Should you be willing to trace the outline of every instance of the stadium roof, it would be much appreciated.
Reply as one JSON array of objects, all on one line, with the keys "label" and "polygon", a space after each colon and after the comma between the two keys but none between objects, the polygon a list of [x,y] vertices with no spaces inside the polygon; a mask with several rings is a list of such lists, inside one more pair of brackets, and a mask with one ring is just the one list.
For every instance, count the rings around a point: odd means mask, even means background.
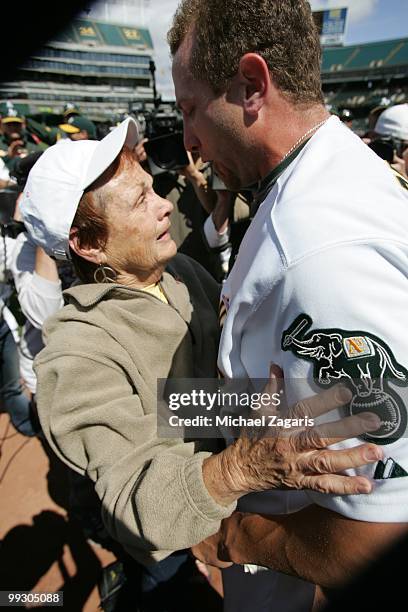
[{"label": "stadium roof", "polygon": [[83,19],[76,19],[70,23],[68,27],[60,33],[53,36],[53,42],[58,42],[75,44],[96,46],[123,47],[143,49],[153,49],[153,43],[149,32],[147,29],[126,25],[113,25],[102,21]]},{"label": "stadium roof", "polygon": [[337,72],[351,72],[408,66],[408,38],[392,40],[333,48],[325,48],[323,51],[322,70],[323,76]]}]

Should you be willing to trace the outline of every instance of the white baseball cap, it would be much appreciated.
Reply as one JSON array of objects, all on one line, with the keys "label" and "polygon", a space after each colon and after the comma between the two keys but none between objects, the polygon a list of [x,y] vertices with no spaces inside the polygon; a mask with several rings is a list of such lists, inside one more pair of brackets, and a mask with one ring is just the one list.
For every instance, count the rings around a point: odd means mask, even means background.
[{"label": "white baseball cap", "polygon": [[374,131],[380,135],[387,136],[404,141],[408,141],[408,102],[390,107],[382,112],[377,121]]},{"label": "white baseball cap", "polygon": [[64,141],[50,147],[46,150],[35,164],[29,174],[20,205],[21,215],[27,230],[34,242],[52,256],[58,259],[66,259],[69,254],[69,233],[80,200],[84,192],[112,163],[125,145],[133,149],[138,141],[138,127],[134,119],[129,117],[100,141],[83,140],[79,141]]}]

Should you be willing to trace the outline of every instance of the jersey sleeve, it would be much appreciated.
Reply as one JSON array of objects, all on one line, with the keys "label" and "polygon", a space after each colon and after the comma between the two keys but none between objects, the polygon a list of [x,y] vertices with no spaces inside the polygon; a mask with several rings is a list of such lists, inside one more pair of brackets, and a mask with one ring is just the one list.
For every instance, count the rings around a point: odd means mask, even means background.
[{"label": "jersey sleeve", "polygon": [[[284,314],[279,321],[281,364],[291,400],[298,400],[340,382],[346,383],[354,395],[348,406],[335,413],[328,413],[323,419],[327,421],[347,415],[370,411],[374,412],[381,418],[381,428],[364,436],[366,440],[382,446],[385,458],[373,466],[366,466],[346,473],[365,475],[374,481],[374,491],[369,495],[337,496],[308,492],[311,501],[353,519],[366,521],[395,522],[408,520],[408,441],[407,437],[408,341],[406,318],[408,310],[407,247],[397,242],[383,240],[369,243],[351,243],[330,248],[305,257],[289,266],[281,287],[280,306]],[[364,439],[352,439],[336,444],[334,448],[347,448],[361,443]]]}]

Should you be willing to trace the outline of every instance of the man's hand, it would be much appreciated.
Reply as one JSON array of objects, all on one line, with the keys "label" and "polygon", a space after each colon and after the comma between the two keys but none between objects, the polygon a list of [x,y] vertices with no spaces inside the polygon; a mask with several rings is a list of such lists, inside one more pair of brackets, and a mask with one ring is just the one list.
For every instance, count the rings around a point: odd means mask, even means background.
[{"label": "man's hand", "polygon": [[233,562],[227,561],[222,561],[218,556],[218,550],[221,536],[221,532],[217,532],[217,533],[205,539],[205,540],[191,548],[191,552],[196,559],[207,565],[211,565],[222,569],[231,566]]},{"label": "man's hand", "polygon": [[134,153],[137,160],[140,163],[144,162],[147,158],[147,154],[144,146],[147,141],[148,143],[148,138],[144,138],[138,142],[134,149]]},{"label": "man's hand", "polygon": [[218,540],[218,557],[219,561],[232,562],[238,564],[251,563],[271,568],[277,571],[296,576],[313,583],[329,588],[337,588],[374,560],[397,539],[407,533],[407,523],[389,523],[365,522],[354,520],[322,507],[312,505],[292,514],[271,516],[237,512],[222,521],[220,529],[216,536]]},{"label": "man's hand", "polygon": [[201,179],[205,180],[200,170],[202,169],[203,163],[200,156],[195,159],[190,151],[186,151],[189,162],[189,164],[183,168],[179,169],[179,173],[186,178],[192,180]]},{"label": "man's hand", "polygon": [[[204,481],[210,493],[219,504],[228,505],[247,493],[272,489],[308,489],[320,492],[340,495],[364,493],[371,493],[372,485],[369,479],[362,476],[347,476],[338,474],[345,470],[376,462],[384,457],[380,447],[369,443],[342,450],[327,450],[328,446],[349,438],[354,438],[366,432],[378,429],[381,420],[375,415],[367,412],[322,425],[295,429],[274,428],[274,436],[263,437],[243,435],[221,453],[205,459],[203,463],[203,473]],[[284,416],[298,419],[306,417],[312,419],[342,406],[351,400],[353,394],[345,387],[339,385],[298,403]],[[272,395],[279,392],[279,381],[276,366],[272,366],[268,392]]]},{"label": "man's hand", "polygon": [[15,140],[9,145],[8,150],[8,157],[12,158],[25,156],[27,153],[26,149],[24,149],[24,143],[22,140],[18,139],[19,140]]},{"label": "man's hand", "polygon": [[[221,568],[229,567],[234,563],[256,563],[260,561],[258,548],[263,544],[272,533],[274,526],[272,521],[266,520],[260,515],[238,512],[234,512],[231,516],[223,520],[219,531],[191,548],[192,555],[205,564]],[[249,529],[246,529],[245,521],[247,517]]]},{"label": "man's hand", "polygon": [[[239,564],[248,563],[252,563],[261,565],[265,564],[266,553],[264,557],[261,549],[272,535],[274,530],[279,529],[279,518],[284,519],[286,516],[278,517],[264,517],[261,515],[239,512],[235,512],[230,516],[222,521],[219,532],[211,537],[217,540],[217,555],[220,563],[224,562],[226,563],[231,562]],[[200,544],[206,544],[206,540]]]},{"label": "man's hand", "polygon": [[203,164],[201,157],[194,157],[190,151],[187,151],[187,155],[189,160],[189,164],[179,170],[179,174],[185,177],[192,185],[198,199],[206,212],[210,214],[214,208],[216,199],[216,195],[214,191],[210,189],[207,181],[204,175],[201,171]]},{"label": "man's hand", "polygon": [[406,163],[404,159],[397,156],[397,154],[394,154],[394,157],[393,162],[391,165],[393,169],[406,178],[408,178],[406,171]]}]

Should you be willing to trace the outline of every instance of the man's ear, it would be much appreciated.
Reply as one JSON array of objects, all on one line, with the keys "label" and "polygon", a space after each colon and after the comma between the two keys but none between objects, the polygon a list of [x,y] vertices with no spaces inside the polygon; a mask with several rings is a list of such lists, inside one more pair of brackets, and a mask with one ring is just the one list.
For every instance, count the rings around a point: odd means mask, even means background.
[{"label": "man's ear", "polygon": [[106,257],[104,253],[100,247],[85,247],[80,245],[78,235],[78,228],[73,227],[70,229],[69,240],[69,245],[72,250],[79,256],[86,260],[96,264],[106,263]]},{"label": "man's ear", "polygon": [[244,107],[246,112],[250,115],[257,115],[264,104],[266,96],[269,92],[271,83],[271,78],[268,67],[264,59],[259,55],[255,53],[247,53],[241,57],[239,65],[239,72],[241,79],[245,87]]}]

